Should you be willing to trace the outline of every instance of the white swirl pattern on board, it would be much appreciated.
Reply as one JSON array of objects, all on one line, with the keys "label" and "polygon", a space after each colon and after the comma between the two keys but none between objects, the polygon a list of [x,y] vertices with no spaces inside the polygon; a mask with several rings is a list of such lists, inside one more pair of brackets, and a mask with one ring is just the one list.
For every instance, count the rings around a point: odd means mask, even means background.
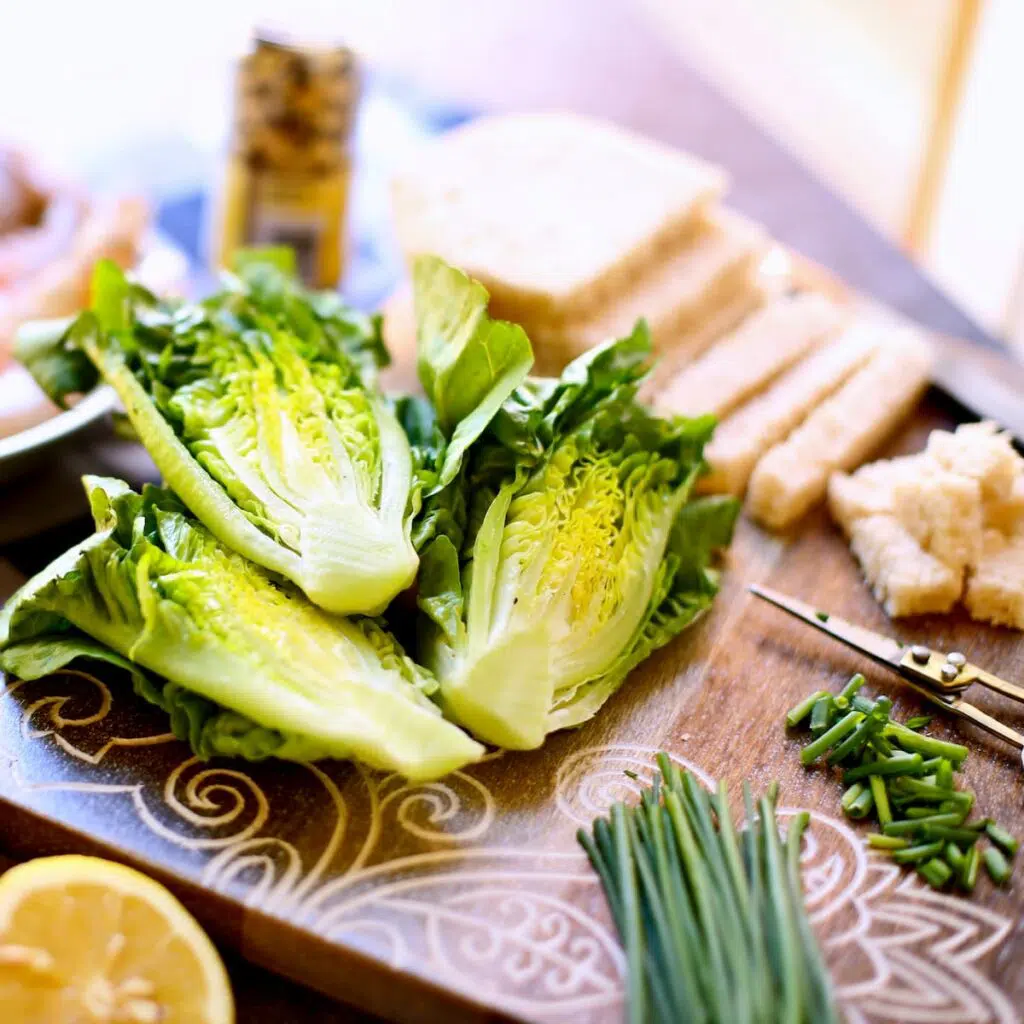
[{"label": "white swirl pattern on board", "polygon": [[[557,1022],[583,1012],[592,1020],[616,1019],[626,968],[594,875],[576,847],[555,851],[486,844],[497,817],[494,796],[485,784],[465,770],[425,786],[356,767],[365,784],[366,821],[354,829],[346,798],[327,770],[308,765],[325,796],[322,819],[329,827],[318,854],[308,865],[295,844],[265,832],[274,812],[265,791],[244,771],[182,758],[165,777],[160,811],[147,800],[143,785],[88,779],[114,748],[167,744],[172,736],[112,737],[92,752],[76,745],[74,732],[107,720],[115,703],[106,684],[82,672],[56,675],[86,680],[95,689],[96,707],[77,717],[65,714],[68,693],[47,692],[33,700],[19,696],[19,681],[0,689],[5,754],[14,784],[36,792],[70,792],[128,796],[140,820],[157,838],[201,856],[200,883],[406,969],[512,1011]],[[934,892],[867,849],[846,823],[814,812],[801,858],[810,918],[821,932],[827,922],[826,959],[847,967],[838,994],[852,1024],[1013,1024],[1021,1019],[1005,995],[986,976],[979,962],[994,952],[1010,931],[1009,920],[967,900]],[[617,800],[632,799],[654,775],[652,747],[613,743],[579,750],[563,760],[555,776],[555,806],[570,824],[588,824]],[[52,741],[79,766],[72,780],[29,780],[23,762],[26,747]],[[391,819],[421,851],[381,851],[384,826]],[[701,767],[675,753],[672,759],[707,783],[714,781]],[[797,810],[782,808],[782,822]]]}]

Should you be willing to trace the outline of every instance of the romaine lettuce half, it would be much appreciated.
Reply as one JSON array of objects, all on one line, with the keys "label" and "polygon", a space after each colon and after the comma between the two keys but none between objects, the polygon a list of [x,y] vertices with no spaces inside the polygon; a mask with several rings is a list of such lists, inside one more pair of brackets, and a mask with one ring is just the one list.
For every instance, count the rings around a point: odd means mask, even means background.
[{"label": "romaine lettuce half", "polygon": [[[595,349],[568,366],[559,380],[530,380],[514,391],[466,453],[454,482],[426,501],[414,531],[422,546],[418,601],[423,614],[417,655],[439,678],[445,711],[479,738],[509,748],[539,747],[548,732],[584,722],[600,708],[636,664],[667,642],[709,607],[719,585],[711,564],[713,552],[729,543],[739,505],[732,499],[690,499],[692,485],[704,468],[702,453],[715,425],[713,417],[663,419],[637,402],[637,390],[648,369],[650,337],[642,321],[630,336]],[[427,373],[421,379],[436,408],[443,408],[442,397],[433,393],[436,378]],[[421,362],[432,363],[435,353],[420,347]],[[418,317],[440,318],[436,311],[417,308]],[[448,318],[457,324],[455,302]]]},{"label": "romaine lettuce half", "polygon": [[128,281],[114,263],[100,262],[94,275],[92,310],[50,330],[35,324],[20,332],[17,355],[58,403],[70,393],[88,390],[100,375],[117,391],[134,429],[170,487],[220,540],[255,562],[293,581],[318,605],[337,614],[378,613],[415,578],[418,562],[409,534],[422,489],[407,440],[389,404],[376,387],[376,368],[387,360],[377,321],[347,308],[337,294],[306,292],[281,266],[281,254],[256,254],[240,261],[237,275],[226,275],[226,287],[199,304],[160,300]]},{"label": "romaine lettuce half", "polygon": [[276,584],[266,572],[224,546],[191,515],[171,492],[148,486],[140,496],[118,480],[86,477],[85,481],[98,531],[25,584],[0,613],[0,667],[22,678],[38,678],[79,657],[103,659],[130,670],[139,693],[169,712],[176,734],[189,739],[199,755],[240,755],[254,760],[269,756],[305,761],[326,757],[351,758],[419,780],[436,778],[479,758],[484,749],[442,715],[430,696],[438,687],[435,679],[408,659],[394,639],[375,618],[341,618],[320,611],[290,586]]}]

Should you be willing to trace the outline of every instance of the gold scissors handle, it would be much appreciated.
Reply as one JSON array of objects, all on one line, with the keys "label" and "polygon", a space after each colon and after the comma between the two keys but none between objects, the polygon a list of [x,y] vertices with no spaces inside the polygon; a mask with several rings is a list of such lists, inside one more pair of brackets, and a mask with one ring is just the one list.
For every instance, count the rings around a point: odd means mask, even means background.
[{"label": "gold scissors handle", "polygon": [[972,684],[977,683],[1024,704],[1024,688],[1009,682],[967,661],[964,655],[956,651],[943,655],[922,645],[914,645],[906,650],[899,666],[903,674],[917,678],[926,685],[942,693],[960,694]]},{"label": "gold scissors handle", "polygon": [[955,714],[1019,748],[1024,752],[1024,735],[1001,722],[965,700],[961,696],[968,687],[977,683],[1024,704],[1024,689],[968,662],[963,654],[955,651],[943,655],[922,645],[916,645],[906,650],[899,664],[900,673],[920,691],[928,691],[935,701]]}]

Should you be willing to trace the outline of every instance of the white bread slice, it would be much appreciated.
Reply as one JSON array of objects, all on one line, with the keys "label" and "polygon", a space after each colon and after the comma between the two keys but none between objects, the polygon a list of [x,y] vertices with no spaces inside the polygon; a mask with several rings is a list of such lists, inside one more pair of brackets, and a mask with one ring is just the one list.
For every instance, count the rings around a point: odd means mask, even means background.
[{"label": "white bread slice", "polygon": [[982,554],[968,582],[964,602],[971,616],[977,619],[1024,630],[1024,530],[1008,537],[1000,531],[992,529],[985,531]]},{"label": "white bread slice", "polygon": [[894,517],[887,515],[872,515],[853,521],[851,533],[851,549],[859,561],[876,598],[892,617],[949,611],[960,595],[962,583],[957,574],[942,562],[926,552]]},{"label": "white bread slice", "polygon": [[627,291],[634,277],[692,230],[700,211],[721,197],[726,185],[725,173],[701,160],[608,123],[568,113],[502,114],[476,119],[427,144],[407,171],[394,182],[392,193],[396,232],[407,257],[424,252],[436,253],[482,282],[491,291],[491,314],[528,325],[585,316],[609,303],[610,297]]},{"label": "white bread slice", "polygon": [[857,370],[866,363],[877,346],[878,333],[855,324],[838,337],[786,372],[759,395],[743,406],[718,426],[704,454],[710,465],[710,473],[699,482],[700,490],[708,492],[721,492],[742,495],[757,461],[771,447],[784,439],[824,400],[833,393]]},{"label": "white bread slice", "polygon": [[558,322],[542,322],[532,318],[519,318],[535,347],[543,372],[551,372],[597,344],[629,333],[639,318],[647,319],[656,351],[673,352],[676,346],[683,343],[692,359],[696,345],[685,342],[697,332],[706,337],[705,322],[733,304],[733,300],[749,295],[755,288],[754,274],[767,246],[767,238],[759,226],[737,214],[723,210],[711,215],[700,232],[656,263],[649,264],[630,281],[628,291],[614,296],[591,316],[566,318]]},{"label": "white bread slice", "polygon": [[721,339],[710,351],[668,382],[655,404],[660,408],[692,415],[711,413],[722,419],[840,328],[843,318],[839,310],[823,296],[808,292],[795,295],[781,295],[748,318],[728,336]]},{"label": "white bread slice", "polygon": [[892,498],[894,515],[922,547],[926,551],[949,567],[962,582],[966,568],[977,563],[982,551],[983,521],[981,489],[977,480],[947,471],[933,463],[923,465],[919,472],[902,474],[893,483]]},{"label": "white bread slice", "polygon": [[985,501],[1004,501],[1010,497],[1015,481],[1021,471],[1021,458],[1015,451],[1009,434],[998,430],[998,426],[990,421],[960,425],[955,432],[933,431],[929,437],[927,450],[937,463],[950,471],[978,480]]},{"label": "white bread slice", "polygon": [[881,443],[912,408],[927,387],[932,359],[930,347],[921,335],[909,329],[878,326],[886,335],[875,353],[785,441],[769,450],[756,466],[749,482],[748,510],[757,521],[780,530],[797,520],[825,495],[828,479],[833,471],[855,467]]}]

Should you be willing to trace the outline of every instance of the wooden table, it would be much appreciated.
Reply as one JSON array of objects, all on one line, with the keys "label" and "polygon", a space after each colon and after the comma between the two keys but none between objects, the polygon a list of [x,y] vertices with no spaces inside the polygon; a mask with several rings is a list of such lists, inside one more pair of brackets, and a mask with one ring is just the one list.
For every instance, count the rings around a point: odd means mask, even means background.
[{"label": "wooden table", "polygon": [[[722,163],[733,175],[732,203],[763,221],[779,239],[822,263],[857,288],[892,305],[932,328],[988,344],[993,342],[932,286],[916,268],[798,163],[689,68],[680,63],[629,5],[618,0],[576,0],[558,5],[530,39],[511,42],[529,48],[529,74],[516,76],[494,71],[492,82],[501,81],[495,101],[503,106],[561,106],[610,117]],[[231,957],[229,964],[242,1022],[369,1022],[371,1018],[343,1008],[325,998]],[[80,522],[0,550],[0,572],[33,572],[87,529]],[[19,486],[34,486],[30,478]]]}]

